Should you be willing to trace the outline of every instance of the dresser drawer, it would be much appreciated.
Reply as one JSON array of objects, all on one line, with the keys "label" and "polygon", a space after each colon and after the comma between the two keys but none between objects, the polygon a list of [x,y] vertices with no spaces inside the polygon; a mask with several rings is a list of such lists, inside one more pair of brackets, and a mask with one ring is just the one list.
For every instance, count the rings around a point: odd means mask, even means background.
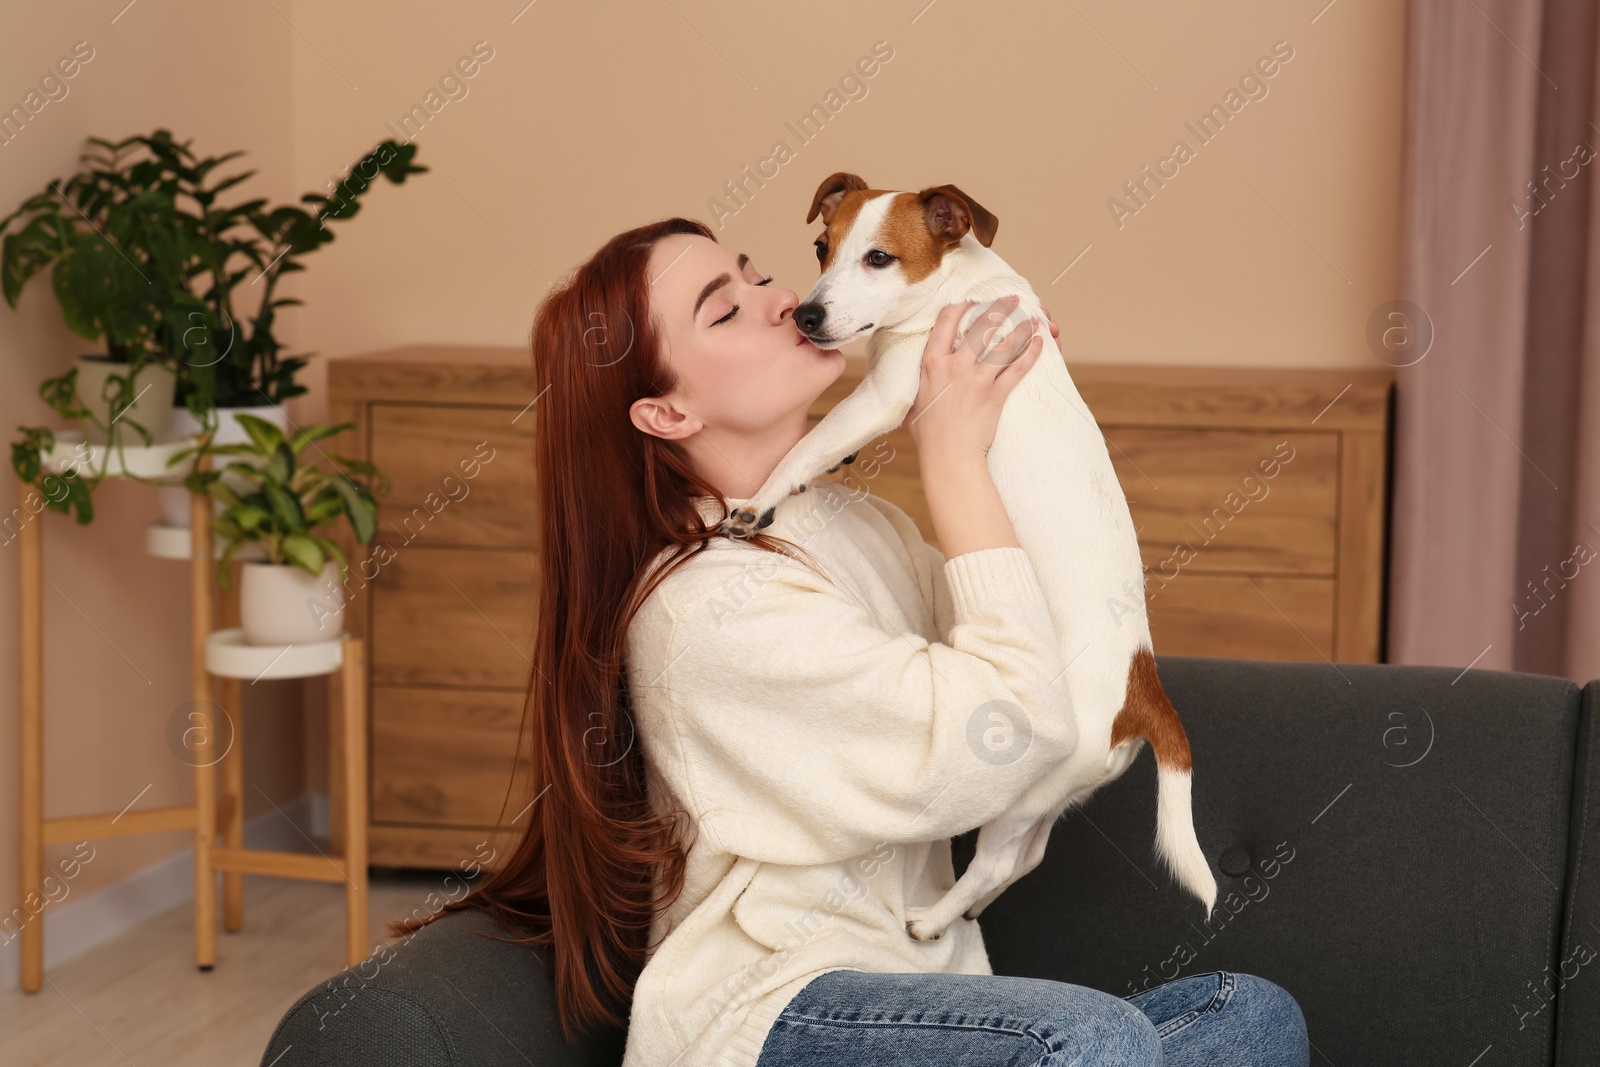
[{"label": "dresser drawer", "polygon": [[467,546],[530,549],[537,548],[532,453],[533,411],[500,406],[430,405],[375,403],[369,407],[371,460],[392,480],[392,492],[379,499],[379,522],[386,537],[433,547]]},{"label": "dresser drawer", "polygon": [[[376,822],[438,826],[491,827],[503,820],[510,824],[526,801],[515,795],[508,799],[525,694],[522,690],[472,690],[375,685],[372,700],[372,819]],[[528,761],[522,759],[519,783],[528,782]]]},{"label": "dresser drawer", "polygon": [[525,686],[531,669],[531,640],[537,591],[536,553],[526,551],[447,549],[396,546],[396,555],[383,566],[372,586],[372,637],[371,670],[374,684],[447,685],[519,689]]},{"label": "dresser drawer", "polygon": [[1335,660],[1333,639],[1335,582],[1332,578],[1288,578],[1273,576],[1228,576],[1184,573],[1164,585],[1147,577],[1147,611],[1154,649],[1159,654],[1187,655],[1289,661]]},{"label": "dresser drawer", "polygon": [[1331,576],[1335,573],[1338,513],[1337,508],[1339,436],[1331,433],[1283,433],[1114,426],[1103,431],[1138,534],[1143,561],[1153,574],[1200,573],[1264,573]]}]

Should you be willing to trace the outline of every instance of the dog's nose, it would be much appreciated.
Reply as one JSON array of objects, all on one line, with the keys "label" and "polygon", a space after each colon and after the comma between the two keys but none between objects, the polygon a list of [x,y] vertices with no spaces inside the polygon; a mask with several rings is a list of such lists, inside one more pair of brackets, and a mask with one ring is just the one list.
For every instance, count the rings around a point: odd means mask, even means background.
[{"label": "dog's nose", "polygon": [[808,334],[812,334],[820,328],[825,318],[825,311],[822,305],[815,303],[806,303],[798,306],[794,313],[794,319],[799,329]]}]

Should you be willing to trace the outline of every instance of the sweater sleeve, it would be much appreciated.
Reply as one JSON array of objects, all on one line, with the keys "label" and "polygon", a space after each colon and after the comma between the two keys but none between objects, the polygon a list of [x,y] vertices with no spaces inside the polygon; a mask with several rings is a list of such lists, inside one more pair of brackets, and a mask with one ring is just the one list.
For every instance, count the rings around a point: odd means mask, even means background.
[{"label": "sweater sleeve", "polygon": [[[941,565],[954,619],[946,643],[931,643],[916,633],[880,624],[856,598],[794,560],[777,557],[751,581],[748,556],[702,568],[702,580],[675,587],[667,608],[673,619],[668,640],[649,642],[638,671],[655,679],[636,708],[650,761],[718,847],[732,854],[790,866],[837,862],[869,851],[882,842],[926,842],[965,832],[996,817],[1049,768],[1071,754],[1078,740],[1056,636],[1030,561],[1021,548],[1000,547],[964,553]],[[730,607],[721,591],[741,572],[746,597]]]},{"label": "sweater sleeve", "polygon": [[949,582],[944,568],[945,558],[939,549],[926,542],[914,520],[893,502],[878,494],[868,494],[863,498],[880,513],[899,537],[910,557],[924,589],[924,598],[934,619],[937,634],[944,641],[953,622]]}]

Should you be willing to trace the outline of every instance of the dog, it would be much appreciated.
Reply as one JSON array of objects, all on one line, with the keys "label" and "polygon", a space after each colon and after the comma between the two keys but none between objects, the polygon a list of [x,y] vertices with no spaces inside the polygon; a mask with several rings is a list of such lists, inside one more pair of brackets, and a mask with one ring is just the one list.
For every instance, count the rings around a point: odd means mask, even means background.
[{"label": "dog", "polygon": [[[1012,807],[980,829],[974,858],[949,892],[932,906],[908,909],[906,929],[914,940],[938,940],[959,915],[974,920],[1002,891],[1039,865],[1055,819],[1122,774],[1148,742],[1158,765],[1157,849],[1175,879],[1213,912],[1218,888],[1195,835],[1191,807],[1192,760],[1187,735],[1157,676],[1145,606],[1142,563],[1133,522],[1100,429],[1077,391],[1054,339],[1040,329],[1046,348],[1006,399],[986,461],[1020,544],[1030,557],[1055,624],[1079,738],[1074,753],[1032,786]],[[905,192],[870,189],[862,178],[841,171],[817,188],[806,222],[821,217],[825,229],[815,243],[822,276],[793,314],[797,327],[819,347],[831,349],[868,338],[870,363],[863,381],[790,450],[758,492],[724,521],[720,533],[742,539],[771,523],[774,506],[820,474],[852,461],[862,447],[901,424],[918,394],[923,352],[936,314],[946,304],[1019,295],[1012,322],[1043,313],[1031,286],[990,249],[998,218],[952,184]],[[982,308],[973,308],[960,325],[968,332]]]}]

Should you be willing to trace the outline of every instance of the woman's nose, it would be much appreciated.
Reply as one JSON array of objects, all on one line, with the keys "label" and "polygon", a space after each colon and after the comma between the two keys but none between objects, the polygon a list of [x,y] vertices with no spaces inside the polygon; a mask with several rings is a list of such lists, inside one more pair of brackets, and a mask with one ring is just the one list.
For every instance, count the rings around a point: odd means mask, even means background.
[{"label": "woman's nose", "polygon": [[798,295],[794,291],[778,288],[774,294],[777,298],[774,304],[774,321],[780,323],[789,319],[800,301]]}]

